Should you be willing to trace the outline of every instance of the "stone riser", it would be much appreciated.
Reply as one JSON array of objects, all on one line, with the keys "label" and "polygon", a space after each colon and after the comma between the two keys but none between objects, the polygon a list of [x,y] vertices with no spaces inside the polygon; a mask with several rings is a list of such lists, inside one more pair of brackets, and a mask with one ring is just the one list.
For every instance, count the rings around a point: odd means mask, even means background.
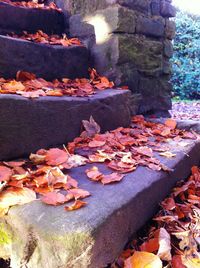
[{"label": "stone riser", "polygon": [[49,80],[57,78],[61,78],[66,77],[73,79],[79,77],[88,77],[89,59],[89,52],[85,47],[81,46],[72,46],[68,47],[60,46],[54,46],[42,44],[35,43],[28,41],[4,36],[0,36],[0,77],[10,78],[15,77],[17,71],[22,70],[35,73],[37,76],[42,77]]},{"label": "stone riser", "polygon": [[110,130],[122,126],[128,126],[130,122],[129,97],[129,91],[117,90],[104,90],[90,97],[79,98],[77,97],[42,97],[32,100],[20,96],[12,95],[0,95],[0,124],[1,128],[0,135],[0,160],[12,159],[27,155],[41,148],[46,148],[51,146],[62,145],[72,140],[79,135],[81,130],[82,120],[87,119],[92,115],[95,119],[102,127],[102,131]]},{"label": "stone riser", "polygon": [[0,29],[16,32],[28,31],[29,32],[36,32],[37,30],[41,30],[47,33],[55,33],[60,34],[64,32],[65,26],[65,21],[64,14],[55,10],[49,10],[33,8],[29,8],[16,6],[11,5],[6,3],[0,2]]}]

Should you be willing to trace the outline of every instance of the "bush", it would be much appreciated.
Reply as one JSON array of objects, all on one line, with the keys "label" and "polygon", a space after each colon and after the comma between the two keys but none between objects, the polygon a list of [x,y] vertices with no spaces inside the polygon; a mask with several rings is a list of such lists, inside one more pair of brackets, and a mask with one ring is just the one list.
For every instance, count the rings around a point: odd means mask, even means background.
[{"label": "bush", "polygon": [[177,14],[176,21],[177,32],[176,37],[174,41],[174,56],[172,60],[173,66],[173,74],[172,81],[174,88],[174,95],[178,96],[182,99],[200,99],[200,37],[200,18],[189,14],[184,13],[179,11]]}]

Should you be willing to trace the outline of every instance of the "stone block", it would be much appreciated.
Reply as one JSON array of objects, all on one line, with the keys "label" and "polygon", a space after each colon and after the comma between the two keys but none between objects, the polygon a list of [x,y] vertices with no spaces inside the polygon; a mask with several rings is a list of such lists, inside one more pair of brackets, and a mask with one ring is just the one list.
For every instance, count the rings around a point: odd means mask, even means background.
[{"label": "stone block", "polygon": [[92,115],[97,122],[102,126],[102,131],[110,130],[122,126],[127,127],[130,122],[130,107],[129,102],[130,92],[123,90],[113,90],[115,89],[101,91],[94,95],[89,97],[69,97],[65,96],[61,97],[42,97],[35,99],[29,99],[15,95],[0,95],[0,124],[1,128],[0,135],[0,160],[11,159],[28,155],[32,152],[34,152],[40,148],[45,148],[65,144],[73,139],[80,134],[82,120],[87,119]]},{"label": "stone block", "polygon": [[[95,268],[106,267],[118,257],[126,244],[139,229],[143,227],[146,222],[154,216],[158,208],[158,204],[166,197],[175,185],[177,181],[184,179],[190,175],[191,166],[199,164],[199,159],[200,143],[189,140],[187,140],[188,146],[183,148],[178,142],[171,142],[167,144],[176,155],[173,159],[162,157],[157,154],[156,156],[164,164],[173,170],[169,173],[165,172],[157,172],[140,166],[135,172],[129,173],[120,183],[112,184],[106,186],[91,181],[86,177],[85,170],[92,165],[76,168],[70,171],[70,175],[78,180],[80,188],[88,190],[92,195],[84,201],[88,202],[87,206],[76,211],[66,212],[64,206],[49,206],[37,201],[21,206],[16,206],[11,208],[6,216],[0,219],[0,227],[10,238],[10,244],[2,243],[0,249],[0,257],[4,257],[3,252],[11,258],[11,267],[21,267],[22,263],[29,268],[67,268]],[[111,171],[104,165],[98,165],[98,167],[102,173],[109,174]]]},{"label": "stone block", "polygon": [[108,28],[107,32],[110,33],[118,32],[119,33],[135,33],[136,23],[137,14],[132,10],[128,8],[123,7],[119,5],[115,5],[107,8],[103,10],[99,10],[91,15],[86,21],[91,19],[94,17],[101,19],[105,22],[106,22]]},{"label": "stone block", "polygon": [[141,77],[139,83],[139,92],[141,93],[142,97],[142,98],[139,109],[139,113],[153,113],[157,111],[166,111],[171,109],[171,94],[172,86],[170,82],[169,81],[170,77],[166,75],[158,78]]},{"label": "stone block", "polygon": [[61,46],[55,46],[37,43],[32,42],[4,36],[0,36],[0,77],[11,78],[15,77],[17,71],[22,70],[35,73],[38,76],[50,80],[57,78],[69,77],[71,79],[79,77],[88,77],[89,59],[89,53],[85,46],[71,46],[67,47]]},{"label": "stone block", "polygon": [[151,14],[154,16],[159,16],[160,14],[160,0],[152,0],[151,5]]},{"label": "stone block", "polygon": [[158,18],[150,18],[142,16],[139,16],[137,20],[136,32],[142,34],[149,36],[161,37],[164,36],[165,24],[164,26],[165,22],[164,19],[160,17]]},{"label": "stone block", "polygon": [[165,35],[167,38],[171,40],[174,39],[176,32],[176,25],[175,21],[174,21],[167,19],[166,20]]},{"label": "stone block", "polygon": [[[92,50],[92,54],[94,59],[95,66],[100,72],[105,74],[115,81],[118,84],[125,84],[128,82],[129,87],[135,89],[136,82],[131,83],[135,78],[128,79],[130,78],[132,73],[140,72],[154,76],[156,76],[160,73],[162,73],[162,63],[163,43],[158,41],[154,41],[145,37],[141,36],[125,34],[124,35],[112,34],[107,42],[103,43],[104,44],[94,46]],[[131,74],[129,75],[125,78],[127,73]],[[125,80],[122,79],[124,76]]]},{"label": "stone block", "polygon": [[65,26],[65,21],[64,14],[53,9],[49,10],[46,9],[28,8],[18,6],[14,6],[0,1],[0,29],[3,29],[15,32],[23,32],[21,31],[36,32],[37,30],[41,30],[47,33],[55,33],[60,34],[64,32]]},{"label": "stone block", "polygon": [[163,0],[161,2],[161,15],[165,17],[175,17],[176,15],[176,8],[171,4],[170,3]]},{"label": "stone block", "polygon": [[141,12],[146,14],[150,13],[150,1],[148,0],[118,0],[118,3],[122,5],[123,6],[129,7],[129,8],[140,11]]},{"label": "stone block", "polygon": [[173,46],[171,41],[169,40],[165,40],[164,43],[164,54],[166,57],[171,58],[173,55]]}]

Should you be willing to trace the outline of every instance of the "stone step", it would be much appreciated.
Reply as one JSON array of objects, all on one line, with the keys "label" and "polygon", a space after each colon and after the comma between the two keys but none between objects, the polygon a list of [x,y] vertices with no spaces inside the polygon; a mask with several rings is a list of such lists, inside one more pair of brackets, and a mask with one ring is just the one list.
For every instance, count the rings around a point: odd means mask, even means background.
[{"label": "stone step", "polygon": [[47,33],[55,33],[59,34],[63,33],[66,26],[65,23],[65,18],[63,13],[56,10],[50,9],[28,8],[19,6],[15,6],[8,3],[0,2],[0,29],[14,32],[18,32],[27,31],[33,33],[37,31],[37,30],[41,30]]},{"label": "stone step", "polygon": [[89,56],[89,52],[86,47],[82,46],[68,46],[70,47],[55,45],[50,45],[42,44],[11,37],[0,35],[0,76],[7,78],[14,78],[18,70],[23,70],[34,73],[38,76],[49,80],[59,78],[67,77],[72,79],[80,77],[87,77],[88,75],[89,62],[90,58]]},{"label": "stone step", "polygon": [[[11,258],[11,267],[15,268],[19,268],[22,263],[29,268],[58,268],[62,267],[79,268],[101,268],[114,261],[132,235],[138,230],[153,216],[157,209],[159,202],[165,198],[177,181],[185,178],[190,174],[190,170],[193,165],[199,164],[200,160],[200,142],[196,141],[186,140],[189,146],[183,147],[177,142],[171,142],[170,145],[176,155],[173,159],[165,158],[157,155],[161,162],[174,170],[169,173],[153,171],[144,167],[140,167],[134,172],[129,173],[120,183],[104,186],[98,183],[92,182],[86,178],[85,171],[89,166],[81,167],[71,170],[69,174],[78,180],[80,185],[84,189],[89,190],[92,196],[88,198],[88,205],[79,210],[70,212],[65,212],[63,206],[54,207],[45,205],[38,201],[22,206],[17,206],[10,209],[8,215],[0,219],[0,231],[9,239],[7,243],[2,243],[0,250],[0,257],[7,258]],[[102,164],[97,166],[105,174],[109,172],[106,166]]]},{"label": "stone step", "polygon": [[130,92],[122,90],[108,90],[100,91],[94,95],[89,97],[39,97],[41,98],[31,100],[17,95],[0,95],[0,124],[1,128],[0,135],[0,160],[11,159],[27,155],[41,148],[65,144],[73,139],[80,134],[82,120],[87,119],[92,115],[101,126],[103,131],[110,130],[122,126],[128,126],[130,122],[130,110],[129,104]]}]

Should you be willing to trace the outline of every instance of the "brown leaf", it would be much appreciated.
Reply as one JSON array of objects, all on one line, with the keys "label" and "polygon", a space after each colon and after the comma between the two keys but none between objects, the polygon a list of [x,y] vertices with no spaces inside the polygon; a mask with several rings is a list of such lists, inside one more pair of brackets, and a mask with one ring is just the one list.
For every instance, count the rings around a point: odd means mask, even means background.
[{"label": "brown leaf", "polygon": [[100,133],[100,127],[95,121],[93,117],[91,116],[89,120],[90,121],[84,120],[82,122],[84,127],[87,133],[88,137],[92,137],[96,134]]},{"label": "brown leaf", "polygon": [[71,211],[79,209],[82,207],[87,205],[87,203],[80,200],[76,200],[71,206],[65,206],[65,210],[67,211]]}]

